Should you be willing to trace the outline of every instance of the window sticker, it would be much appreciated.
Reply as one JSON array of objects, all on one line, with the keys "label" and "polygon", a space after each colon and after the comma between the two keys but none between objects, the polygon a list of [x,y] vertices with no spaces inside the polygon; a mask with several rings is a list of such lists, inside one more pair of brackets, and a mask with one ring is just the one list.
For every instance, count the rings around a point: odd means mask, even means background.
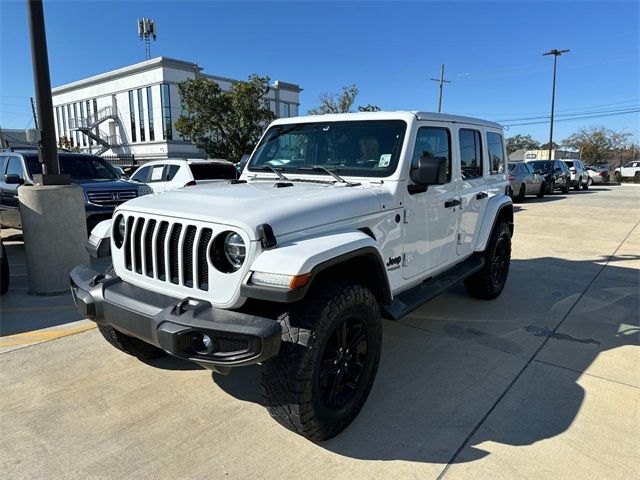
[{"label": "window sticker", "polygon": [[158,181],[162,179],[162,175],[164,167],[165,166],[158,166],[153,168],[151,177],[151,181]]},{"label": "window sticker", "polygon": [[382,154],[381,156],[380,154],[380,158],[378,166],[381,167],[388,167],[390,163],[391,158],[391,154]]}]

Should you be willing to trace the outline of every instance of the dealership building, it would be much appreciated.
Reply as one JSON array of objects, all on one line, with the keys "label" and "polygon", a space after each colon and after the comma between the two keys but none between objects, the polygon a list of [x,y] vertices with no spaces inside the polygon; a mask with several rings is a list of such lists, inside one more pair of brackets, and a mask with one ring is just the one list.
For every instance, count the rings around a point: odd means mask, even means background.
[{"label": "dealership building", "polygon": [[[175,128],[175,122],[183,110],[176,84],[190,78],[205,77],[219,84],[224,91],[236,80],[204,73],[196,63],[163,57],[159,57],[54,88],[52,92],[57,138],[67,137],[73,146],[85,152],[123,157],[134,156],[137,161],[172,158],[206,158],[205,154],[186,138],[181,137]],[[277,118],[284,118],[298,115],[301,88],[297,85],[275,80],[265,98]]]}]

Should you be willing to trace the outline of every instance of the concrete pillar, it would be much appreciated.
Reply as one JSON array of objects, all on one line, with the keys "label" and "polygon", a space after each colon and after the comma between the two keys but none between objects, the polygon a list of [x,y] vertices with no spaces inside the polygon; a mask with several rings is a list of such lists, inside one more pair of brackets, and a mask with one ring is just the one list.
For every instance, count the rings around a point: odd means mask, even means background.
[{"label": "concrete pillar", "polygon": [[69,292],[69,272],[79,264],[90,265],[90,259],[85,247],[87,236],[83,189],[76,185],[54,186],[36,186],[21,186],[18,191],[28,274],[29,293],[35,295],[55,295]]}]

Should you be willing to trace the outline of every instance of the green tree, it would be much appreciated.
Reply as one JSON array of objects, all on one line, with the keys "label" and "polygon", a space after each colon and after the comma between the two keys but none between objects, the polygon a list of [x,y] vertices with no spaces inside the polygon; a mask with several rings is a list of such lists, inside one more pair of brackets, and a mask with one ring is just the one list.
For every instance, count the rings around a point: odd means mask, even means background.
[{"label": "green tree", "polygon": [[540,143],[533,139],[531,135],[524,135],[518,134],[506,139],[506,143],[507,153],[510,154],[518,150],[524,149],[529,150],[535,150],[540,148]]},{"label": "green tree", "polygon": [[627,146],[630,133],[620,132],[601,126],[591,126],[582,128],[564,140],[562,145],[580,150],[582,159],[588,161],[599,161],[607,158],[619,152],[624,150]]},{"label": "green tree", "polygon": [[257,75],[250,75],[247,81],[234,81],[228,91],[223,91],[217,83],[204,77],[179,82],[178,86],[183,112],[176,121],[176,130],[184,137],[188,138],[212,158],[223,158],[235,162],[239,161],[243,154],[251,152],[257,143],[265,127],[275,116],[264,99],[269,90],[269,77],[261,77]]},{"label": "green tree", "polygon": [[[343,87],[341,93],[322,93],[319,98],[320,104],[318,107],[308,110],[308,115],[319,115],[341,113],[348,113],[353,111],[352,108],[360,90],[354,85]],[[370,104],[358,107],[358,111],[364,111],[369,112],[380,111],[380,107]]]}]

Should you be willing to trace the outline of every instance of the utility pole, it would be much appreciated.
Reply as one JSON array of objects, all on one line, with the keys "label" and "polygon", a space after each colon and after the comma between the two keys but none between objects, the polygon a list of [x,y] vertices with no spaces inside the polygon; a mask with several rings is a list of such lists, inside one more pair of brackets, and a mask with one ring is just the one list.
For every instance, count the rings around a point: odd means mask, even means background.
[{"label": "utility pole", "polygon": [[548,159],[551,160],[552,153],[553,147],[553,126],[554,118],[555,96],[556,73],[557,57],[570,51],[569,49],[562,50],[554,49],[549,51],[542,54],[543,56],[552,55],[554,56],[553,72],[552,95],[551,107],[550,124],[549,151],[548,153],[549,157]]},{"label": "utility pole", "polygon": [[439,90],[438,109],[438,113],[442,112],[441,111],[442,102],[443,90],[443,84],[446,83],[452,83],[449,81],[444,79],[444,69],[445,65],[441,63],[440,72],[440,78],[438,79],[433,78],[430,80],[439,82]]},{"label": "utility pole", "polygon": [[32,112],[34,123],[35,129],[37,130],[39,129],[36,112],[35,106],[34,99],[33,97],[30,97]]},{"label": "utility pole", "polygon": [[43,166],[43,174],[40,180],[41,184],[56,185],[70,184],[68,176],[61,176],[58,162],[53,111],[48,56],[42,0],[27,0],[27,8],[31,45],[34,84],[36,97],[38,123],[40,133],[39,152],[39,159]]}]

